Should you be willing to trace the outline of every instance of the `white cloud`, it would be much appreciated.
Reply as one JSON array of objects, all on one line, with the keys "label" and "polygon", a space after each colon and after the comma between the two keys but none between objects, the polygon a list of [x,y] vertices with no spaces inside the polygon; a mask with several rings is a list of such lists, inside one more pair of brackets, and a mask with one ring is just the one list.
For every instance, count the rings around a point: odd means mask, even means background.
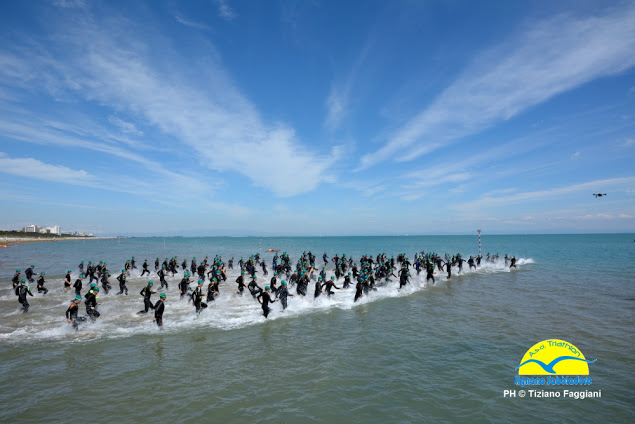
[{"label": "white cloud", "polygon": [[143,132],[137,129],[133,123],[125,121],[115,116],[109,116],[108,119],[109,122],[119,128],[123,133],[136,135],[139,136],[143,135]]},{"label": "white cloud", "polygon": [[79,185],[93,185],[96,179],[95,176],[83,170],[74,170],[64,166],[45,163],[33,158],[10,158],[4,152],[0,152],[0,172],[18,176],[60,183]]},{"label": "white cloud", "polygon": [[588,192],[589,198],[597,187],[610,187],[613,192],[624,191],[635,184],[635,177],[624,177],[609,179],[592,181],[568,186],[536,191],[516,193],[497,197],[485,196],[477,200],[456,205],[456,209],[469,211],[476,210],[481,210],[489,208],[549,199],[572,193],[583,192]]},{"label": "white cloud", "polygon": [[[315,152],[304,146],[297,138],[293,129],[282,123],[265,123],[254,106],[240,91],[222,66],[212,46],[208,46],[208,56],[185,57],[163,44],[161,62],[154,62],[152,56],[153,46],[135,37],[139,28],[127,26],[127,21],[110,20],[112,28],[96,30],[93,22],[83,22],[79,17],[71,33],[54,35],[64,40],[64,56],[26,45],[20,46],[23,57],[29,56],[29,61],[17,60],[12,56],[6,56],[11,67],[0,71],[0,81],[17,82],[34,87],[48,74],[49,85],[39,89],[66,91],[83,100],[111,109],[116,117],[121,111],[132,118],[141,119],[149,127],[156,129],[176,141],[179,149],[184,145],[194,150],[193,156],[205,167],[222,172],[237,172],[249,177],[254,185],[268,189],[281,196],[290,196],[311,191],[323,182],[331,182],[335,179],[328,171],[341,156],[341,149],[336,147],[325,153]],[[142,155],[116,146],[75,137],[48,130],[46,141],[92,149],[137,161],[149,168],[160,169],[164,167]],[[20,140],[44,143],[32,134],[36,130],[5,120],[0,125],[3,131]],[[141,133],[135,126],[117,118],[111,118],[111,123],[133,135]],[[27,82],[24,75],[30,75]]]},{"label": "white cloud", "polygon": [[566,91],[601,77],[617,74],[635,65],[635,8],[630,6],[625,9],[613,11],[605,15],[578,19],[561,15],[532,25],[516,39],[481,55],[459,79],[442,92],[433,104],[420,112],[390,136],[387,144],[377,151],[363,156],[360,163],[360,169],[368,168],[408,148],[409,154],[399,156],[399,160],[411,160],[444,146],[464,136],[478,132],[501,121],[509,119],[527,109]]},{"label": "white cloud", "polygon": [[236,16],[236,14],[234,10],[228,5],[226,0],[214,0],[218,7],[219,16],[228,21],[229,21],[233,20]]},{"label": "white cloud", "polygon": [[200,30],[210,31],[212,28],[208,25],[193,21],[187,19],[179,15],[176,15],[175,18],[176,21],[181,24],[188,27]]}]

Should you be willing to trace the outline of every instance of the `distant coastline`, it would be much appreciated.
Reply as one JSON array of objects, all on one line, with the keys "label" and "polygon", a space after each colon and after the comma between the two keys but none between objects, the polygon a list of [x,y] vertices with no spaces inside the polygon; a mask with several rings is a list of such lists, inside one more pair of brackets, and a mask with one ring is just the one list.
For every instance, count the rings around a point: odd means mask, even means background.
[{"label": "distant coastline", "polygon": [[114,239],[117,237],[103,237],[71,236],[61,236],[40,234],[36,236],[29,233],[22,233],[25,235],[17,235],[21,233],[13,233],[10,235],[6,235],[10,232],[2,232],[0,235],[0,247],[10,247],[13,245],[22,243],[43,242],[73,241],[84,240],[91,240]]}]

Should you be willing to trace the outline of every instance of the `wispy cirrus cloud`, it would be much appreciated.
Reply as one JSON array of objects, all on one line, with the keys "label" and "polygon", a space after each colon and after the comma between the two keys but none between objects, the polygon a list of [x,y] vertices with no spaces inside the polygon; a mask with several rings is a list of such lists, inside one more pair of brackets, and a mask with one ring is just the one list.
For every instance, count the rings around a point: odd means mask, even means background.
[{"label": "wispy cirrus cloud", "polygon": [[[257,109],[240,91],[214,53],[195,58],[185,56],[162,45],[162,59],[158,62],[153,59],[151,38],[137,39],[138,28],[125,20],[111,19],[97,30],[93,20],[76,17],[72,31],[51,35],[60,42],[62,52],[48,51],[30,43],[19,45],[21,56],[4,55],[4,62],[10,65],[0,70],[0,81],[13,82],[33,90],[40,90],[50,94],[56,91],[66,92],[82,101],[105,108],[115,117],[122,112],[144,122],[149,127],[176,141],[180,147],[191,149],[202,166],[218,172],[236,172],[247,176],[255,186],[262,187],[284,197],[312,191],[321,183],[333,181],[333,177],[327,172],[343,153],[338,146],[320,154],[302,144],[291,127],[281,122],[265,123]],[[148,167],[164,168],[136,151],[96,141],[86,140],[52,129],[44,139],[31,136],[32,129],[6,120],[0,123],[0,129],[14,138],[37,143],[55,142],[64,145],[89,148],[139,162]],[[140,135],[138,128],[127,125],[125,120],[110,120],[114,127]]]},{"label": "wispy cirrus cloud", "polygon": [[357,57],[350,71],[344,81],[339,83],[333,82],[328,96],[326,100],[326,104],[327,112],[325,120],[325,127],[330,131],[336,131],[350,112],[351,95],[357,79],[359,72],[366,60],[372,47],[372,41],[367,41]]},{"label": "wispy cirrus cloud", "polygon": [[407,148],[408,154],[399,156],[398,161],[408,161],[510,118],[557,95],[598,78],[619,73],[635,65],[635,7],[628,3],[624,8],[610,10],[604,15],[581,18],[561,15],[531,25],[515,39],[480,55],[461,77],[443,91],[431,105],[421,111],[388,137],[388,142],[380,149],[361,158],[359,169],[366,169]]},{"label": "wispy cirrus cloud", "polygon": [[635,185],[635,177],[624,177],[608,179],[598,180],[566,186],[534,191],[518,192],[501,196],[485,195],[479,199],[453,206],[456,210],[473,211],[484,210],[497,207],[534,202],[551,199],[574,193],[585,192],[589,199],[593,192],[599,188],[604,188],[608,187],[611,189],[605,191],[622,192],[627,190]]},{"label": "wispy cirrus cloud", "polygon": [[180,15],[173,16],[177,22],[185,26],[199,30],[201,30],[208,31],[212,29],[210,26],[202,23],[190,20],[185,18]]},{"label": "wispy cirrus cloud", "polygon": [[31,158],[12,158],[8,156],[4,152],[0,152],[0,172],[12,175],[60,183],[88,186],[93,186],[97,180],[95,176],[83,170],[74,170],[62,165],[55,165],[47,163]]},{"label": "wispy cirrus cloud", "polygon": [[228,21],[235,19],[237,15],[233,8],[231,8],[228,4],[226,0],[214,0],[214,3],[217,5],[218,9],[219,16]]}]

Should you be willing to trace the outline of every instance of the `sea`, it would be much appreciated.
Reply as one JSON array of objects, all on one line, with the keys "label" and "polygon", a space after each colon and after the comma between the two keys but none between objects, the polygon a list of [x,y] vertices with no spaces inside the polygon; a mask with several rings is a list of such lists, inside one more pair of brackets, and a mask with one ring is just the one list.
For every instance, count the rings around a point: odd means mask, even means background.
[{"label": "sea", "polygon": [[[237,296],[238,259],[261,253],[270,275],[258,277],[262,286],[272,277],[270,248],[286,252],[294,264],[303,252],[313,252],[321,269],[323,254],[353,257],[357,262],[362,255],[412,256],[421,251],[468,257],[480,254],[477,234],[465,236],[137,238],[84,240],[17,244],[0,252],[0,423],[143,423],[148,422],[297,423],[632,423],[635,411],[633,314],[635,309],[635,234],[549,235],[482,235],[482,255],[500,255],[500,261],[484,262],[475,270],[454,268],[451,279],[438,271],[434,284],[412,270],[411,283],[399,291],[396,277],[354,303],[354,288],[335,290],[335,296],[313,299],[311,283],[306,297],[292,296],[285,312],[276,301],[268,318],[263,317],[259,304],[249,295]],[[183,274],[169,277],[163,328],[153,323],[153,314],[137,315],[144,303],[139,293],[150,278],[158,283],[156,274],[140,278],[141,264],[147,258],[153,271],[155,258],[201,259],[219,256],[236,264],[220,287],[220,294],[199,316],[187,299],[179,299],[177,285]],[[590,386],[524,386],[516,385],[520,361],[531,346],[548,339],[564,340],[578,348],[589,361]],[[76,280],[80,261],[106,262],[113,273],[111,293],[100,295],[99,318],[74,330],[66,321],[65,312],[74,294],[63,289],[63,278],[68,269]],[[39,294],[32,283],[29,313],[23,314],[10,283],[16,269],[24,270],[33,264],[37,275],[44,270],[48,295]],[[116,295],[121,267],[134,256],[138,267],[128,279],[129,295]],[[502,257],[517,257],[517,268],[508,268]],[[561,393],[557,398],[538,396],[538,391]],[[325,269],[330,279],[334,269],[330,259]],[[565,391],[583,393],[576,397],[564,396]]]}]

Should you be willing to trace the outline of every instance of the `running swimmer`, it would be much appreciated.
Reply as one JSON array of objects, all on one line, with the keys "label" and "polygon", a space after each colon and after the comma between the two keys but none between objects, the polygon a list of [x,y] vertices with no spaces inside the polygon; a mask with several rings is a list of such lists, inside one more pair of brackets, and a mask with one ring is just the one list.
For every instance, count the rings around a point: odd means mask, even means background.
[{"label": "running swimmer", "polygon": [[122,269],[120,275],[116,278],[119,282],[120,292],[117,293],[117,295],[123,294],[125,291],[125,295],[128,295],[128,289],[126,285],[126,270]]},{"label": "running swimmer", "polygon": [[18,301],[22,306],[22,312],[27,313],[29,309],[29,304],[27,298],[27,294],[33,296],[30,290],[30,287],[26,285],[25,279],[22,279],[19,286],[15,289],[15,293],[18,297]]},{"label": "running swimmer", "polygon": [[164,311],[165,305],[166,294],[165,293],[161,293],[160,295],[160,299],[158,300],[154,306],[155,316],[152,322],[156,322],[158,327],[162,328],[162,319]]},{"label": "running swimmer", "polygon": [[200,279],[198,281],[198,285],[192,294],[191,298],[193,302],[196,309],[197,317],[203,309],[207,308],[207,304],[202,302],[203,294],[203,288],[204,280]]},{"label": "running swimmer", "polygon": [[44,287],[45,279],[44,277],[45,273],[46,272],[41,272],[39,277],[37,281],[37,289],[38,293],[42,293],[46,294],[48,293],[48,289]]},{"label": "running swimmer", "polygon": [[71,278],[71,271],[70,268],[65,276],[64,283],[64,287],[67,293],[70,292],[72,276]]},{"label": "running swimmer", "polygon": [[78,317],[79,305],[81,301],[81,296],[77,295],[72,301],[65,314],[68,323],[71,324],[73,328],[77,331],[80,323],[86,321],[86,317]]},{"label": "running swimmer", "polygon": [[87,293],[85,302],[86,308],[86,312],[89,317],[91,321],[95,321],[101,314],[95,308],[102,303],[97,303],[98,295],[100,290],[98,286],[95,286],[92,290]]},{"label": "running swimmer", "polygon": [[294,297],[294,295],[289,294],[286,281],[282,280],[280,288],[278,289],[277,296],[279,298],[283,308],[283,312],[287,307],[287,297],[289,296]]},{"label": "running swimmer", "polygon": [[139,311],[138,314],[143,314],[147,313],[149,309],[153,309],[154,307],[150,299],[151,299],[151,295],[156,293],[158,293],[152,290],[153,285],[153,281],[148,281],[147,285],[140,291],[140,296],[141,294],[144,298],[144,310]]},{"label": "running swimmer", "polygon": [[270,288],[269,286],[265,286],[265,290],[260,292],[260,293],[257,298],[257,299],[262,306],[263,314],[267,319],[269,313],[271,312],[271,308],[269,308],[269,303],[272,303],[279,299],[277,298],[273,300],[272,300],[270,296]]}]

